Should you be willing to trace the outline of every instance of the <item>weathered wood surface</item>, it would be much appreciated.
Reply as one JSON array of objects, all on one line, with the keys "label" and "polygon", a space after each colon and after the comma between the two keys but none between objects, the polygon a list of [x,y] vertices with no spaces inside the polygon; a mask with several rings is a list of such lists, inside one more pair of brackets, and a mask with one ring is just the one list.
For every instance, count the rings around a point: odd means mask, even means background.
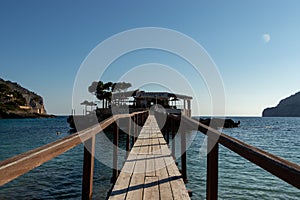
[{"label": "weathered wood surface", "polygon": [[115,122],[115,120],[123,118],[128,118],[140,114],[147,112],[145,111],[142,111],[129,114],[123,114],[115,115],[91,127],[66,137],[32,150],[13,157],[7,159],[0,162],[0,186],[20,176],[50,160],[58,156],[93,137],[97,134],[101,132],[110,125]]},{"label": "weathered wood surface", "polygon": [[158,126],[154,116],[150,115],[141,131],[141,132],[128,157],[116,182],[109,198],[110,199],[132,199],[136,200],[147,199],[145,200],[154,199],[190,199],[184,183],[181,177],[181,175],[176,165],[169,149]]},{"label": "weathered wood surface", "polygon": [[189,126],[193,128],[197,127],[199,131],[207,135],[212,140],[219,143],[253,163],[274,175],[292,185],[299,189],[300,189],[300,165],[286,160],[248,144],[225,134],[220,132],[197,121],[193,119],[188,117],[182,116],[181,121],[184,125]]}]

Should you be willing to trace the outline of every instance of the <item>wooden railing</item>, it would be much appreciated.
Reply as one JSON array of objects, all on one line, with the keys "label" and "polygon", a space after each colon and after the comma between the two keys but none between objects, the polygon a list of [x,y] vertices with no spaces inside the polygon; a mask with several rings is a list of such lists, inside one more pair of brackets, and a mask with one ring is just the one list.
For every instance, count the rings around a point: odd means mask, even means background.
[{"label": "wooden railing", "polygon": [[[141,111],[129,114],[117,114],[91,127],[51,143],[13,157],[0,162],[0,186],[1,186],[11,181],[35,168],[67,151],[84,142],[83,178],[82,179],[82,199],[91,199],[92,197],[93,179],[94,163],[95,141],[96,135],[101,132],[109,126],[115,124],[113,141],[115,145],[113,150],[114,156],[113,167],[113,180],[115,180],[118,175],[117,162],[117,154],[119,133],[117,123],[118,120],[128,118],[129,120],[128,124],[131,135],[127,134],[126,145],[126,150],[130,152],[130,138],[136,138],[138,134],[138,124],[142,125],[146,119],[149,111]],[[135,122],[132,129],[131,127],[131,119]]]},{"label": "wooden railing", "polygon": [[[114,182],[118,176],[118,147],[119,129],[117,125],[118,120],[129,118],[128,127],[129,133],[126,137],[126,151],[129,152],[132,145],[138,136],[139,128],[138,124],[142,125],[147,117],[149,111],[143,111],[130,114],[119,114],[107,119],[96,125],[56,141],[35,149],[0,162],[0,186],[22,175],[84,142],[83,178],[82,179],[82,199],[92,199],[93,179],[95,143],[96,135],[101,132],[110,125],[114,125],[113,144],[114,142],[113,155],[113,172],[112,181]],[[209,127],[191,118],[183,116],[180,117],[169,114],[166,126],[168,130],[162,132],[168,132],[166,139],[169,143],[169,131],[174,140],[176,132],[176,126],[179,120],[188,128],[197,129],[208,136],[207,175],[207,181],[206,185],[207,199],[212,200],[218,199],[218,153],[219,143],[236,153],[290,184],[300,189],[300,166],[252,146]],[[185,134],[181,134],[181,154],[182,178],[187,183],[186,150],[186,141]],[[172,139],[172,154],[175,158],[175,141]],[[133,126],[131,123],[132,119],[134,121]]]},{"label": "wooden railing", "polygon": [[[219,144],[222,145],[258,166],[299,189],[300,189],[300,166],[296,164],[279,157],[271,154],[253,146],[229,136],[203,124],[191,118],[183,116],[180,117],[172,115],[169,115],[171,126],[173,138],[175,130],[174,121],[181,121],[185,127],[184,129],[190,128],[191,129],[197,129],[208,136],[207,153],[208,151],[207,160],[207,169],[206,198],[209,200],[214,200],[218,198],[218,152]],[[182,174],[183,178],[187,178],[186,171],[186,155],[183,148],[185,147],[185,134],[181,134],[182,156]],[[172,150],[172,152],[176,150]]]}]

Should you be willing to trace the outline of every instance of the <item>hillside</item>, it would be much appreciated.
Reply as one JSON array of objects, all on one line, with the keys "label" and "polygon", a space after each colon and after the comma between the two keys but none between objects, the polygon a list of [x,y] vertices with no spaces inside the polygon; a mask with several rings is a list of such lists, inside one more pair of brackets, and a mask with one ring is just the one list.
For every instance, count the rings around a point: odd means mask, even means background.
[{"label": "hillside", "polygon": [[47,114],[44,105],[43,98],[35,93],[24,88],[18,84],[10,81],[6,81],[0,78],[0,118],[25,118],[48,117],[52,117]]},{"label": "hillside", "polygon": [[263,113],[262,114],[263,117],[300,117],[300,92],[297,93],[291,96],[280,101],[278,105],[276,107],[268,108],[264,109]]}]

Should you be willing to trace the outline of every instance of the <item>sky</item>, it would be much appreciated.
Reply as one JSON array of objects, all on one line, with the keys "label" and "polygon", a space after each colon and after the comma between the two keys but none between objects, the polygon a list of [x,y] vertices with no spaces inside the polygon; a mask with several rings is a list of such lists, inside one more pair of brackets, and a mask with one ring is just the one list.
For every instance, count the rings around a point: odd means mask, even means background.
[{"label": "sky", "polygon": [[[203,47],[217,68],[224,87],[226,116],[260,116],[264,108],[276,106],[281,99],[300,91],[300,11],[300,1],[295,0],[281,1],[262,0],[244,1],[233,0],[223,1],[109,1],[38,0],[34,1],[0,0],[0,77],[6,80],[14,81],[31,90],[43,96],[47,112],[59,115],[65,115],[70,114],[73,107],[72,102],[74,86],[83,63],[97,46],[107,39],[121,32],[137,28],[150,27],[157,27],[177,31],[191,38]],[[190,63],[179,57],[168,52],[148,49],[129,53],[121,56],[111,64],[103,76],[99,75],[100,79],[117,81],[135,67],[146,65],[154,71],[155,67],[147,64],[154,63],[170,67],[186,80],[192,89],[179,88],[171,88],[176,92],[192,95],[196,90],[192,106],[198,108],[193,111],[193,115],[211,115],[211,92],[204,77],[196,76]],[[85,97],[94,100],[92,95]],[[99,59],[105,59],[100,54]],[[155,83],[151,83],[155,90]]]}]

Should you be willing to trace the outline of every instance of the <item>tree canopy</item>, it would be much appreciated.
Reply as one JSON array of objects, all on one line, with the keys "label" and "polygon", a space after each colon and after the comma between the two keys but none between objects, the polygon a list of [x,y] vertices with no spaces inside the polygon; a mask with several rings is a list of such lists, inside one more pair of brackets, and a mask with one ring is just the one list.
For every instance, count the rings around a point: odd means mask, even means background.
[{"label": "tree canopy", "polygon": [[117,82],[119,83],[108,82],[104,83],[103,81],[95,81],[88,87],[88,91],[96,96],[96,98],[102,101],[102,106],[103,108],[108,106],[108,102],[111,102],[112,98],[112,93],[115,92],[120,92],[125,91],[132,86],[131,83],[125,82]]}]

